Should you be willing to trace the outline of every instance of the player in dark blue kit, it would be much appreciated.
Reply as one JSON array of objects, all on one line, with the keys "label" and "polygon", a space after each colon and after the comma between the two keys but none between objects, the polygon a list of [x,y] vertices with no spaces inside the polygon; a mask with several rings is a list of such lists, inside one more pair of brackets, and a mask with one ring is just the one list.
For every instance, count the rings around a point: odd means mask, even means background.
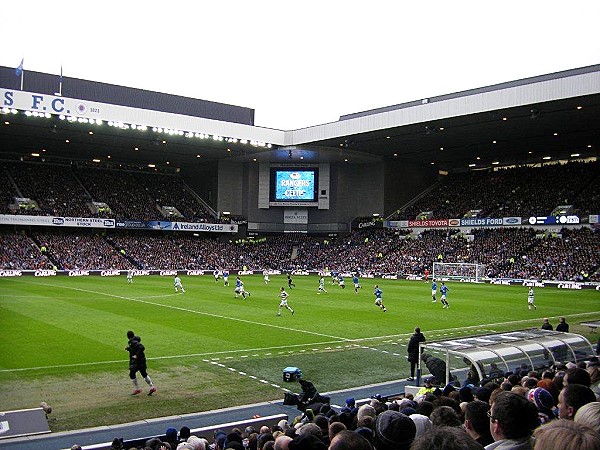
[{"label": "player in dark blue kit", "polygon": [[354,275],[353,276],[353,281],[355,293],[358,293],[358,291],[361,287],[359,281],[358,275],[356,274]]},{"label": "player in dark blue kit", "polygon": [[447,293],[449,290],[447,286],[446,287],[444,282],[442,282],[441,285],[440,289],[441,297],[440,299],[442,304],[443,304],[443,308],[449,308],[449,304],[446,298],[447,294]]},{"label": "player in dark blue kit", "polygon": [[332,279],[331,284],[333,285],[337,283],[338,282],[338,278],[339,272],[336,271],[332,271],[331,273]]},{"label": "player in dark blue kit", "polygon": [[236,286],[234,290],[235,294],[235,298],[239,298],[238,297],[240,294],[244,300],[245,299],[251,294],[247,291],[245,291],[244,285],[242,281],[239,277],[236,277]]},{"label": "player in dark blue kit", "polygon": [[224,269],[222,273],[224,284],[225,287],[229,286],[229,280],[228,282],[229,274],[229,273],[227,269]]},{"label": "player in dark blue kit", "polygon": [[383,303],[382,295],[382,291],[377,284],[376,286],[375,284],[374,290],[374,294],[376,298],[375,303],[383,312],[387,312],[387,310]]},{"label": "player in dark blue kit", "polygon": [[436,284],[435,280],[432,280],[431,288],[432,302],[436,302],[437,300],[436,296],[437,294],[437,282]]}]

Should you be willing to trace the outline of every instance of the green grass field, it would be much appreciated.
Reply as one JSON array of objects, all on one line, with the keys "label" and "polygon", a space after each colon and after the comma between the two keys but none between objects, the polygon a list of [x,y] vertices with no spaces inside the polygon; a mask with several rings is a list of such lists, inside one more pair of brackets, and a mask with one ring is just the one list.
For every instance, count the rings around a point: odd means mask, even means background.
[{"label": "green grass field", "polygon": [[[572,291],[550,288],[536,289],[537,311],[527,311],[527,288],[449,283],[449,310],[431,302],[429,285],[419,281],[361,280],[364,288],[356,295],[349,279],[345,290],[327,283],[328,294],[317,295],[318,278],[297,276],[288,301],[297,313],[293,316],[286,310],[277,318],[278,290],[285,282],[284,276],[273,276],[267,287],[260,276],[244,276],[245,288],[252,293],[248,299],[234,298],[233,288],[215,282],[213,276],[181,277],[187,293],[174,295],[171,277],[137,277],[130,286],[123,277],[0,278],[0,410],[9,410],[34,407],[44,400],[54,408],[49,420],[53,432],[200,411],[283,398],[282,368],[295,365],[323,392],[393,380],[407,376],[406,343],[415,326],[420,326],[429,341],[500,331],[539,327],[543,317],[566,316],[572,331],[584,334],[595,343],[596,336],[578,322],[600,318],[600,293],[594,290]],[[155,396],[131,396],[125,333],[130,328],[142,337],[148,359],[148,371],[159,391]],[[385,314],[374,305],[373,284],[381,285],[388,310]]]}]

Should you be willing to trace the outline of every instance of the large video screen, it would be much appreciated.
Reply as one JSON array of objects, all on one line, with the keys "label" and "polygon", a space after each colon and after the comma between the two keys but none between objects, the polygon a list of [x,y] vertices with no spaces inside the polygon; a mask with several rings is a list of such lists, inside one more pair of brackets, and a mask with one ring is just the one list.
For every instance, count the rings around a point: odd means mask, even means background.
[{"label": "large video screen", "polygon": [[317,202],[317,192],[318,168],[289,168],[271,168],[271,177],[270,202]]}]

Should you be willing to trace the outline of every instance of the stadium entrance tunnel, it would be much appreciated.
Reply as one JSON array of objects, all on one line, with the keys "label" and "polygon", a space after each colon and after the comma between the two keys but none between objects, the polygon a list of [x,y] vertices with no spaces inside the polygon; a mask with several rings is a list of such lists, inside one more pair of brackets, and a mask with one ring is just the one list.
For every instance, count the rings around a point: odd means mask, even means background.
[{"label": "stadium entrance tunnel", "polygon": [[491,334],[420,344],[419,374],[429,372],[435,377],[437,384],[444,386],[451,382],[456,385],[464,386],[470,384],[475,386],[482,385],[486,382],[503,378],[506,372],[518,373],[523,370],[531,370],[542,371],[558,363],[579,362],[595,356],[594,348],[588,339],[578,334],[536,329]]}]

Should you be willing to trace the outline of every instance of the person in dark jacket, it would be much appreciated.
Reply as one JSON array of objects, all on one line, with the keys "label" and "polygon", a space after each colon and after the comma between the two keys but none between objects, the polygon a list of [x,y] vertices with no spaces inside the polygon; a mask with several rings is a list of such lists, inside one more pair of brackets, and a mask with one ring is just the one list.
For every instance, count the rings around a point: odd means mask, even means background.
[{"label": "person in dark jacket", "polygon": [[569,332],[569,325],[566,321],[565,317],[561,317],[560,316],[558,325],[556,327],[556,331],[565,332]]},{"label": "person in dark jacket", "polygon": [[421,359],[429,371],[435,379],[436,383],[441,383],[444,385],[454,380],[451,373],[449,373],[448,381],[446,378],[446,363],[440,358],[424,353],[423,352]]},{"label": "person in dark jacket", "polygon": [[419,327],[416,327],[413,334],[410,339],[407,347],[407,351],[408,355],[407,358],[410,363],[410,376],[407,381],[414,381],[415,369],[419,360],[419,343],[424,342],[426,339]]},{"label": "person in dark jacket", "polygon": [[133,331],[127,331],[128,344],[125,350],[129,352],[129,376],[133,383],[134,387],[133,395],[139,395],[142,391],[139,386],[136,374],[138,370],[143,378],[150,387],[148,395],[154,394],[157,390],[147,373],[147,366],[144,346],[141,342],[141,338],[135,335]]}]

